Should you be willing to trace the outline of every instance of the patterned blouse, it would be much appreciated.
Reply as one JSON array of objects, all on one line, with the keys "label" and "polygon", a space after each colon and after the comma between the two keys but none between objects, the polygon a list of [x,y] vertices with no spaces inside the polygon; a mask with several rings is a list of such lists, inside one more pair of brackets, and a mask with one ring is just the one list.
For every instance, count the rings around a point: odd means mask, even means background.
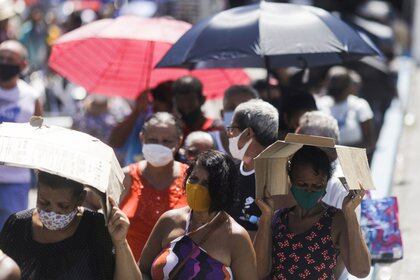
[{"label": "patterned blouse", "polygon": [[272,275],[272,279],[281,280],[303,279],[320,280],[334,280],[334,269],[337,264],[337,257],[339,252],[334,246],[331,233],[333,217],[338,210],[332,207],[327,207],[319,220],[308,230],[299,234],[294,234],[288,230],[289,214],[293,208],[289,208],[278,211],[275,215],[273,222],[273,243],[272,260],[273,264]]}]

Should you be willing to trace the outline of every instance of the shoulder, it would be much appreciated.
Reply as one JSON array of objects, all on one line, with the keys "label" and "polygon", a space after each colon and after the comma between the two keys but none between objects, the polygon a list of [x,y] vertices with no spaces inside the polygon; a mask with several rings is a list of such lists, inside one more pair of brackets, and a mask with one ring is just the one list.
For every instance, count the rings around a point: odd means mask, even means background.
[{"label": "shoulder", "polygon": [[328,109],[328,108],[333,106],[334,104],[334,100],[331,96],[325,95],[322,96],[316,99],[316,104],[319,109],[322,110]]},{"label": "shoulder", "polygon": [[190,208],[187,206],[186,207],[178,208],[167,211],[163,214],[161,216],[159,219],[159,222],[162,223],[168,223],[168,222],[177,224],[185,222],[190,212]]},{"label": "shoulder", "polygon": [[105,219],[104,214],[99,212],[90,210],[91,209],[84,208],[83,214],[83,218],[89,221],[89,223],[96,223],[94,224],[100,223],[105,224]]},{"label": "shoulder", "polygon": [[229,216],[229,226],[231,237],[230,241],[231,240],[233,241],[235,245],[241,246],[251,241],[250,237],[246,229],[236,222],[233,218]]},{"label": "shoulder", "polygon": [[4,228],[12,226],[18,226],[32,221],[32,216],[34,209],[29,209],[31,210],[25,210],[11,215],[6,222]]},{"label": "shoulder", "polygon": [[348,102],[354,107],[358,109],[364,109],[369,108],[370,110],[370,106],[369,104],[366,100],[357,96],[351,95],[348,98]]}]

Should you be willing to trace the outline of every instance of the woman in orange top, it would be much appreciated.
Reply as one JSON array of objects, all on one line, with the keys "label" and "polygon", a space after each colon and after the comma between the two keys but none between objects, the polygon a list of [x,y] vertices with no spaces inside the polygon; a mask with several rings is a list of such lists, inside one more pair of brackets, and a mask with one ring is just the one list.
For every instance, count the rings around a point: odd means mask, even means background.
[{"label": "woman in orange top", "polygon": [[130,227],[128,232],[127,239],[136,260],[138,260],[145,244],[156,222],[163,213],[171,209],[183,207],[187,204],[185,193],[183,186],[184,176],[187,166],[174,160],[174,156],[180,147],[182,142],[183,131],[174,116],[168,113],[160,112],[152,115],[150,119],[144,124],[140,137],[143,144],[142,152],[145,160],[127,166],[124,170],[126,175],[124,181],[125,191],[121,199],[121,208],[130,219]]}]

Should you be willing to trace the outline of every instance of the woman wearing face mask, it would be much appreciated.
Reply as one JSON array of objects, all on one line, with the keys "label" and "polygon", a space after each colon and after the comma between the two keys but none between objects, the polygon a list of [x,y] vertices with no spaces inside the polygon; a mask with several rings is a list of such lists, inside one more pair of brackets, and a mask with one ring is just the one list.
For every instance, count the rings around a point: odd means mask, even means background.
[{"label": "woman wearing face mask", "polygon": [[159,217],[165,212],[170,209],[182,207],[186,205],[186,198],[183,186],[184,176],[187,166],[174,160],[174,156],[180,147],[182,142],[182,136],[183,130],[173,115],[164,112],[160,112],[152,115],[150,119],[146,121],[140,134],[141,142],[143,143],[142,150],[144,160],[130,165],[125,168],[126,176],[124,182],[125,190],[120,205],[122,210],[126,213],[129,218],[131,223],[127,238],[136,260],[138,260],[149,235]]},{"label": "woman wearing face mask", "polygon": [[185,185],[188,203],[187,207],[169,211],[161,216],[149,238],[140,259],[140,266],[141,272],[155,280],[170,279],[201,279],[205,280],[236,279],[257,279],[255,254],[249,236],[245,230],[228,215],[225,211],[233,201],[234,182],[237,174],[234,163],[230,157],[217,151],[208,151],[199,155],[196,161],[187,172],[188,176]]},{"label": "woman wearing face mask", "polygon": [[291,192],[297,203],[295,207],[282,209],[273,213],[273,202],[267,193],[265,200],[256,201],[262,212],[258,231],[254,243],[257,256],[258,272],[260,280],[268,277],[272,279],[338,279],[339,275],[334,275],[335,268],[344,264],[349,272],[359,278],[365,278],[370,272],[370,256],[364,240],[354,211],[361,201],[364,194],[363,190],[353,199],[347,200],[342,210],[328,206],[321,201],[326,192],[326,185],[332,173],[332,167],[327,155],[320,148],[305,146],[295,154],[291,160],[289,175],[291,183]]},{"label": "woman wearing face mask", "polygon": [[44,172],[39,172],[38,178],[37,208],[16,213],[9,217],[0,234],[0,249],[10,256],[20,267],[22,279],[58,279],[62,280],[79,279],[103,280],[114,279],[141,279],[140,273],[125,238],[129,227],[128,219],[111,198],[110,202],[113,207],[107,230],[103,214],[84,209],[81,205],[85,196],[84,186],[77,182]]}]

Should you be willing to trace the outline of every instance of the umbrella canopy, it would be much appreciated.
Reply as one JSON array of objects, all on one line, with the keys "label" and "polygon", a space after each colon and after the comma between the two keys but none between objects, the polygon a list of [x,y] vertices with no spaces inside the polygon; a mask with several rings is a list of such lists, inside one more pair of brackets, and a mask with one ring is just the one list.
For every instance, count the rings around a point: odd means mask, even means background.
[{"label": "umbrella canopy", "polygon": [[10,123],[4,122],[0,124],[0,161],[4,164],[13,166],[37,169],[67,178],[90,186],[102,193],[110,194],[115,199],[119,199],[122,188],[122,184],[124,175],[115,155],[113,149],[97,139],[87,134],[72,130],[56,126],[31,125],[30,123]]},{"label": "umbrella canopy", "polygon": [[376,51],[360,37],[356,31],[338,18],[319,8],[309,6],[290,4],[273,3],[261,1],[261,3],[232,9],[224,11],[198,23],[183,36],[177,42],[159,63],[157,67],[177,67],[182,66],[188,68],[239,67],[258,67],[262,68],[281,67],[298,67],[302,68],[341,63],[346,61],[359,59],[367,55],[378,55]]},{"label": "umbrella canopy", "polygon": [[210,72],[201,71],[197,73],[191,72],[184,69],[171,69],[153,70],[156,64],[179,38],[192,26],[188,23],[164,18],[140,18],[133,16],[124,16],[114,19],[103,19],[84,26],[66,34],[57,40],[53,47],[49,61],[49,65],[57,72],[71,81],[84,87],[89,93],[98,93],[111,96],[120,96],[133,99],[144,90],[168,79],[175,79],[187,74],[191,74],[204,81],[204,91],[206,95],[213,97],[221,96],[226,88],[232,84],[249,82],[249,77],[241,70],[236,69],[230,70],[214,70]]}]

